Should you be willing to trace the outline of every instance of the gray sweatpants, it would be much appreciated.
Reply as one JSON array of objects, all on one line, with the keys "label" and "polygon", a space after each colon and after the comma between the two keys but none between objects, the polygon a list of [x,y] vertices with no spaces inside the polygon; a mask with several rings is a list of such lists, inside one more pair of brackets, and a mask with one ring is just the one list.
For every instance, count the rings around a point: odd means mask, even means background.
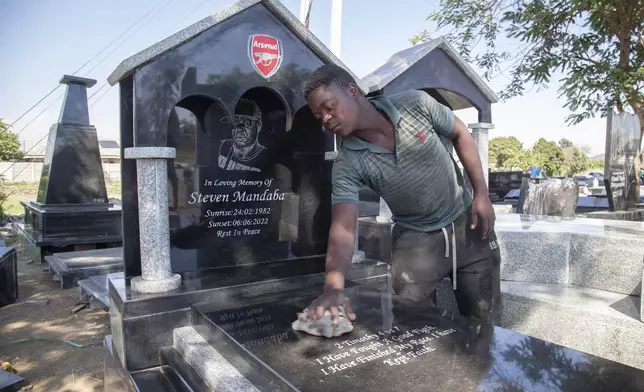
[{"label": "gray sweatpants", "polygon": [[396,294],[414,301],[426,301],[429,306],[436,306],[436,289],[445,276],[450,276],[460,313],[466,317],[474,318],[484,323],[499,323],[501,300],[500,291],[500,264],[501,258],[496,236],[494,231],[483,241],[479,229],[471,229],[471,214],[469,210],[450,225],[440,230],[429,232],[423,232],[395,226],[393,230],[392,277],[393,290]]}]

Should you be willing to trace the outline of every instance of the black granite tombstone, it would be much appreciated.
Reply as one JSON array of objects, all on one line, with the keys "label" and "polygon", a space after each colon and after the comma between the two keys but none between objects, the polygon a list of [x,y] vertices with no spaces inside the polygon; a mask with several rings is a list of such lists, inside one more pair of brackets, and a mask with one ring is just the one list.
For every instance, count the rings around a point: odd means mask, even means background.
[{"label": "black granite tombstone", "polygon": [[440,309],[429,308],[397,298],[386,292],[358,286],[347,291],[357,315],[353,331],[338,338],[315,337],[292,329],[293,315],[309,303],[313,297],[306,293],[284,293],[227,308],[225,303],[213,303],[197,306],[194,315],[195,329],[208,341],[260,391],[403,391],[407,390],[456,392],[473,391],[638,391],[644,389],[644,371],[501,328],[477,323]]},{"label": "black granite tombstone", "polygon": [[[168,197],[172,271],[181,274],[181,287],[164,293],[143,293],[132,290],[131,277],[141,275],[138,192],[135,160],[122,161],[123,216],[125,277],[109,279],[109,302],[112,339],[107,339],[106,376],[112,375],[128,384],[142,382],[129,390],[172,390],[173,379],[185,391],[194,379],[181,364],[175,368],[162,361],[164,351],[173,348],[173,334],[183,327],[194,326],[235,365],[246,366],[244,373],[265,390],[265,380],[284,390],[375,390],[437,385],[436,390],[481,384],[491,369],[514,371],[513,375],[535,378],[535,368],[559,372],[557,360],[573,358],[580,367],[588,356],[498,329],[479,329],[456,317],[444,318],[440,312],[395,308],[387,295],[352,293],[359,316],[354,332],[336,341],[322,340],[288,331],[297,313],[321,290],[324,279],[324,255],[329,226],[329,183],[333,138],[320,126],[307,109],[301,84],[318,65],[340,62],[276,0],[245,0],[201,21],[124,61],[108,80],[121,86],[121,147],[175,147],[177,157],[168,162]],[[380,286],[387,278],[385,266],[365,263],[350,266],[347,288],[364,283]],[[258,320],[266,328],[240,329],[240,324],[222,321],[221,316],[246,310],[258,298],[270,319]],[[602,373],[617,369],[630,376],[640,377],[633,369],[598,360],[599,367],[587,371],[600,386]],[[508,355],[518,355],[524,370],[496,364],[491,359],[502,361],[504,353],[494,352],[494,346],[508,348]],[[524,343],[544,352],[551,348],[558,356],[537,361],[521,349]],[[386,352],[385,337],[399,347],[393,352]],[[218,365],[201,361],[198,366],[214,368]],[[354,356],[361,366],[350,366]],[[291,291],[307,288],[306,295]],[[369,346],[371,338],[382,346]]]},{"label": "black granite tombstone", "polygon": [[86,89],[96,84],[95,80],[66,75],[59,81],[67,87],[58,122],[51,127],[36,201],[20,201],[25,210],[24,225],[18,225],[19,232],[34,248],[35,257],[44,262],[44,255],[55,250],[59,252],[73,250],[75,245],[92,246],[96,248],[118,246],[121,240],[121,209],[108,201],[99,148],[96,128],[90,124]]},{"label": "black granite tombstone", "polygon": [[0,249],[0,307],[10,304],[15,303],[18,297],[19,291],[18,285],[17,262],[17,253],[15,248],[2,246]]},{"label": "black granite tombstone", "polygon": [[[174,36],[137,56],[123,62],[110,78],[111,83],[118,81],[121,87],[121,148],[138,147],[172,147],[176,149],[176,158],[168,162],[168,192],[172,272],[179,273],[227,266],[306,258],[313,258],[323,263],[330,220],[330,176],[335,138],[315,120],[304,100],[303,83],[313,70],[325,63],[340,62],[307,31],[300,30],[299,22],[277,2],[271,1],[240,2],[232,8],[242,8],[242,12],[216,15],[188,29],[190,35]],[[135,161],[126,160],[122,162],[124,254],[126,278],[140,275],[139,225]]]},{"label": "black granite tombstone", "polygon": [[[182,272],[208,268],[320,255],[326,252],[326,236],[330,222],[330,161],[325,159],[325,152],[333,150],[333,137],[312,121],[312,116],[305,107],[293,116],[291,129],[287,129],[287,116],[294,111],[285,105],[277,92],[268,87],[254,87],[245,92],[235,105],[232,117],[218,103],[211,103],[200,119],[187,109],[175,109],[170,118],[168,130],[169,145],[178,148],[178,158],[174,160],[169,177],[170,222],[173,272]],[[182,85],[205,90],[205,86],[192,85],[184,79]],[[191,69],[186,76],[195,75]],[[186,103],[187,108],[197,109]],[[297,83],[289,88],[297,89]]]},{"label": "black granite tombstone", "polygon": [[[109,279],[109,297],[114,353],[128,372],[159,365],[159,350],[171,342],[173,329],[190,324],[189,306],[194,303],[249,292],[271,292],[307,286],[324,280],[325,258],[330,221],[331,168],[335,145],[333,135],[322,127],[309,110],[304,97],[304,82],[315,69],[326,63],[342,64],[277,0],[244,0],[197,23],[123,62],[109,78],[111,84],[119,83],[121,94],[121,148],[173,147],[177,157],[168,160],[167,187],[171,270],[181,276],[181,287],[169,292],[146,294],[132,290],[131,279],[141,274],[141,244],[136,160],[122,160],[124,278]],[[347,279],[357,280],[384,275],[385,269],[372,261],[352,265]]]},{"label": "black granite tombstone", "polygon": [[489,189],[490,197],[492,202],[501,201],[514,189],[520,189],[521,187],[523,172],[521,171],[490,171],[488,176],[489,180]]},{"label": "black granite tombstone", "polygon": [[618,114],[609,109],[607,117],[607,125],[605,149],[605,156],[604,179],[610,210],[615,211],[626,210],[640,201],[640,195],[634,195],[632,191],[639,180],[639,173],[634,172],[634,160],[640,145],[640,129],[638,117],[627,113]]}]

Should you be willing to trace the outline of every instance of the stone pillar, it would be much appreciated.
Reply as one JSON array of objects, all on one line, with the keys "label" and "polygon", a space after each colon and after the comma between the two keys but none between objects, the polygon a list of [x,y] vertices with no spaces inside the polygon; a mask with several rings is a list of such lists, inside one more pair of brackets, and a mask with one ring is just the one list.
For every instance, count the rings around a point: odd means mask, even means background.
[{"label": "stone pillar", "polygon": [[64,99],[59,116],[58,122],[65,124],[74,124],[86,126],[90,126],[89,111],[87,93],[87,88],[92,88],[96,83],[97,80],[68,75],[64,75],[60,80],[60,84],[66,84],[67,86]]},{"label": "stone pillar", "polygon": [[475,123],[467,125],[472,131],[472,136],[478,147],[478,150],[480,157],[486,183],[489,187],[489,177],[488,173],[489,167],[489,157],[488,153],[489,135],[489,129],[494,129],[494,125],[490,123]]},{"label": "stone pillar", "polygon": [[136,159],[139,215],[141,266],[142,276],[135,277],[131,281],[132,291],[144,293],[159,293],[173,290],[179,287],[181,283],[181,276],[171,272],[168,204],[168,186],[167,159],[175,159],[176,152],[174,148],[162,147],[134,147],[124,149],[124,159]]}]

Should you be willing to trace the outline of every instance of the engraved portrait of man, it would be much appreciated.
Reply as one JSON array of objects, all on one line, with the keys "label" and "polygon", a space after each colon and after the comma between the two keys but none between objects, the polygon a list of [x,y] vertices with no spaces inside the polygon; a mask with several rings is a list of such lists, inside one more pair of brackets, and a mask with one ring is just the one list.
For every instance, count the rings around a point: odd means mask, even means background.
[{"label": "engraved portrait of man", "polygon": [[[219,148],[218,165],[221,169],[233,171],[244,171],[261,172],[263,167],[266,163],[267,149],[259,143],[259,135],[262,129],[262,113],[256,102],[243,98],[240,99],[235,108],[234,119],[232,126],[232,139],[226,139],[222,140]],[[221,119],[221,123],[230,123],[229,119],[225,117]]]}]

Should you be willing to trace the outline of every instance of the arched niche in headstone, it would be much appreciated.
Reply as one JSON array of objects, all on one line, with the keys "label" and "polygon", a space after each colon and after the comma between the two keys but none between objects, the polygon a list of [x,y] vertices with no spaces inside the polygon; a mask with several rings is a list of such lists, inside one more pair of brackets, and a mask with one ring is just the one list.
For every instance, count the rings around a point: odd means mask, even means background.
[{"label": "arched niche in headstone", "polygon": [[328,133],[317,123],[307,106],[302,107],[293,117],[281,94],[271,87],[252,87],[241,95],[230,114],[220,101],[200,95],[188,96],[176,104],[168,119],[168,146],[177,149],[177,158],[169,161],[168,187],[170,222],[171,255],[173,271],[182,272],[226,266],[252,264],[325,254],[330,219],[330,201],[325,199],[330,191],[330,161],[325,165],[324,154],[318,152],[330,146]]}]

